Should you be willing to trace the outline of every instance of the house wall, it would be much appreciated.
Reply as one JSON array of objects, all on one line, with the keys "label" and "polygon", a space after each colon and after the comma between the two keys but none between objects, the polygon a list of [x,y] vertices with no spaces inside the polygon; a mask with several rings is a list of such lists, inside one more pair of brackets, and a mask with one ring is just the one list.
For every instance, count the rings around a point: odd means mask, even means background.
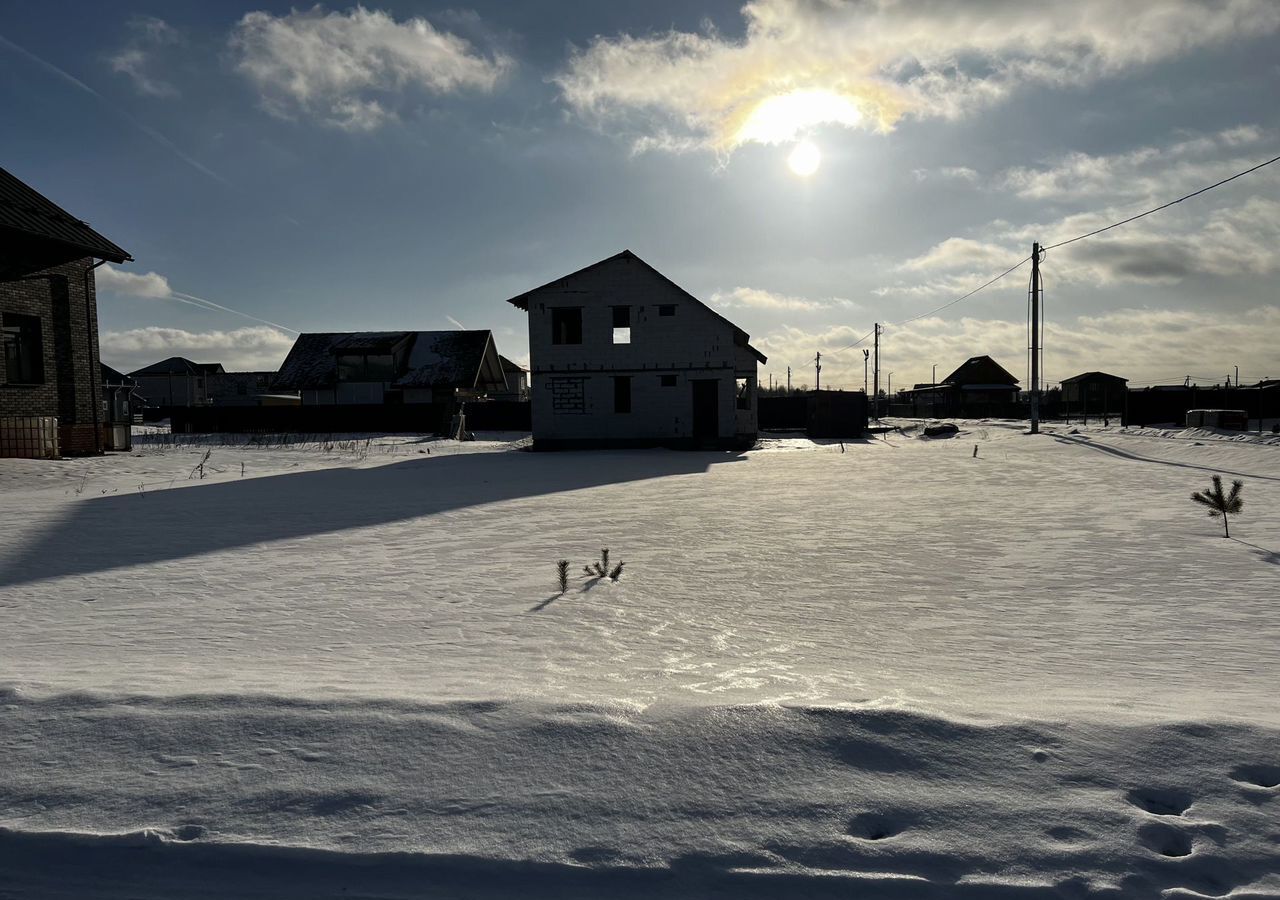
[{"label": "house wall", "polygon": [[43,365],[43,384],[31,385],[7,384],[7,373],[0,360],[0,418],[23,416],[57,416],[61,454],[97,453],[102,449],[101,427],[104,415],[99,377],[98,330],[92,259],[83,259],[10,281],[0,281],[0,320],[5,312],[40,318]]},{"label": "house wall", "polygon": [[[582,442],[676,441],[693,437],[693,380],[712,379],[718,381],[717,437],[724,441],[756,433],[755,356],[734,343],[734,328],[638,262],[619,259],[537,292],[529,297],[532,420],[535,443]],[[552,310],[559,307],[582,309],[582,343],[553,344]],[[614,413],[613,376],[631,376],[631,412]],[[630,306],[630,342],[614,344],[613,311],[614,306]],[[750,410],[735,409],[736,376],[752,378]],[[676,375],[675,387],[662,387],[661,375]],[[660,316],[659,306],[674,306],[674,316]]]},{"label": "house wall", "polygon": [[168,375],[140,375],[132,376],[137,383],[138,391],[145,399],[148,405],[153,407],[192,406],[209,404],[208,376],[180,374]]}]

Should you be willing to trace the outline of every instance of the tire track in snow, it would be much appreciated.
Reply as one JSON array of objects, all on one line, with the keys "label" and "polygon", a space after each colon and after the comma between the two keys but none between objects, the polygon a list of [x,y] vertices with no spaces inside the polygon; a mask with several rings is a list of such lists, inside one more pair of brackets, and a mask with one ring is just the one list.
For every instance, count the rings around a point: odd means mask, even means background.
[{"label": "tire track in snow", "polygon": [[1054,434],[1052,438],[1061,443],[1086,447],[1131,460],[1147,462],[1170,466],[1207,471],[1211,473],[1231,475],[1271,481],[1280,481],[1280,477],[1243,472],[1209,466],[1166,460],[1142,455],[1094,441],[1084,436],[1067,436]]}]

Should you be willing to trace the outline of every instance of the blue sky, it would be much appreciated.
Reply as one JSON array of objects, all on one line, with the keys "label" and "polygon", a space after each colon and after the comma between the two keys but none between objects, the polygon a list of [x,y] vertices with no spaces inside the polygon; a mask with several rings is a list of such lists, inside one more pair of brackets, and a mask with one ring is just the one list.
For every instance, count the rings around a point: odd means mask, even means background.
[{"label": "blue sky", "polygon": [[[1028,254],[1032,240],[1053,243],[1153,206],[1280,153],[1280,64],[1275,55],[1280,5],[1270,0],[1051,3],[756,0],[751,3],[384,3],[362,7],[237,3],[0,3],[1,164],[129,250],[137,261],[99,275],[103,359],[127,369],[176,353],[237,368],[275,368],[291,343],[288,331],[197,304],[196,297],[296,330],[492,328],[505,355],[526,358],[525,321],[504,299],[627,247],[747,329],[770,361],[760,374],[811,382],[813,352],[824,351],[824,384],[862,387],[861,348],[843,350],[879,322],[898,323],[945,304]],[[1048,380],[1101,368],[1140,382],[1201,379],[1280,377],[1280,163],[1163,213],[1050,254],[1045,262]],[[971,355],[989,352],[1025,381],[1026,268],[961,304],[885,331],[882,368],[898,385],[926,381]],[[787,161],[801,143],[820,151],[817,171],[798,176]]]}]

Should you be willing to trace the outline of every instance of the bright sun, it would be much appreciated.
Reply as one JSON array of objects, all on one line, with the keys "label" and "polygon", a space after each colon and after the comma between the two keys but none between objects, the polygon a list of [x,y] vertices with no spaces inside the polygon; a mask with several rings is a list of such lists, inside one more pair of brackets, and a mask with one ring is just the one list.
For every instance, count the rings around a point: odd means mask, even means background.
[{"label": "bright sun", "polygon": [[806,139],[797,144],[787,158],[788,165],[792,172],[798,176],[805,177],[813,175],[819,167],[821,162],[821,154],[817,146]]}]

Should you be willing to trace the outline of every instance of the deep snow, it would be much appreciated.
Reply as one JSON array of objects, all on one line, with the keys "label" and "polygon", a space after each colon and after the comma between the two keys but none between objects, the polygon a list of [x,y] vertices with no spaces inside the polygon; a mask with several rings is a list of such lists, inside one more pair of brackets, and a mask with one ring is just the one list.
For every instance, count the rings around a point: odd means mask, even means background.
[{"label": "deep snow", "polygon": [[[509,895],[841,894],[863,885],[875,896],[1180,896],[1280,896],[1280,781],[1277,599],[1280,589],[1280,441],[1209,433],[1061,427],[1035,438],[1001,423],[970,423],[952,440],[922,440],[914,430],[847,445],[780,439],[747,454],[636,452],[540,454],[513,452],[510,439],[463,444],[402,438],[269,447],[202,442],[145,444],[135,455],[59,462],[1,461],[0,578],[0,896],[172,896],[248,896],[288,889],[305,896]],[[1231,542],[1187,497],[1215,472],[1238,474],[1248,486]],[[617,585],[576,578],[567,596],[555,597],[555,559],[568,557],[577,573],[605,546],[628,567]],[[188,477],[208,449],[205,479]]]}]

